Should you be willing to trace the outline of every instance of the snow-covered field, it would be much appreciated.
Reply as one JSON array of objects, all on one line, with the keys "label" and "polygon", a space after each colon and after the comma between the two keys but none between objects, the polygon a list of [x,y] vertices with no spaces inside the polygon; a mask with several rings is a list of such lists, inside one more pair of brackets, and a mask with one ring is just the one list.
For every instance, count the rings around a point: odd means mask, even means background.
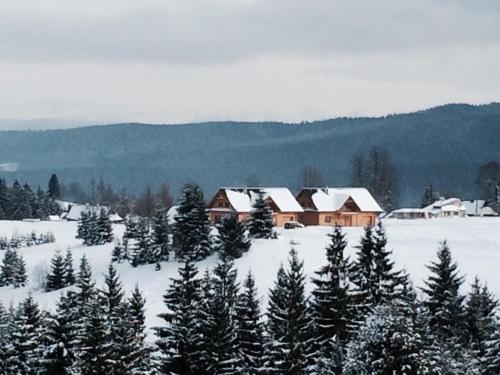
[{"label": "snow-covered field", "polygon": [[[467,218],[463,219],[401,220],[384,220],[389,239],[389,248],[393,250],[393,258],[398,268],[406,268],[417,286],[421,285],[428,272],[425,266],[435,259],[439,242],[446,239],[450,245],[454,259],[458,262],[461,274],[465,275],[467,284],[471,282],[475,275],[486,281],[491,290],[500,296],[500,218]],[[0,236],[10,236],[15,233],[22,234],[29,233],[34,229],[37,233],[54,232],[57,243],[42,245],[20,249],[28,265],[29,284],[26,288],[15,289],[8,287],[0,288],[0,301],[5,305],[17,302],[31,292],[42,307],[51,308],[62,291],[46,293],[38,289],[37,279],[49,266],[51,258],[56,250],[72,249],[77,270],[79,258],[84,254],[90,259],[97,284],[101,285],[110,260],[113,244],[91,247],[82,246],[79,240],[75,239],[76,222],[45,222],[33,223],[6,221],[0,221]],[[257,285],[264,299],[267,291],[273,284],[277,268],[282,263],[286,263],[289,250],[293,243],[299,254],[304,260],[305,271],[310,275],[324,262],[324,248],[328,241],[327,235],[331,229],[323,227],[310,227],[296,230],[279,230],[279,240],[255,240],[249,253],[236,261],[240,279],[251,269],[256,277]],[[162,271],[154,272],[154,265],[133,268],[127,263],[117,265],[125,290],[131,290],[137,282],[147,298],[147,325],[151,327],[162,322],[155,316],[164,309],[162,297],[172,277],[176,277],[178,264],[174,262],[162,263]],[[346,228],[349,244],[348,254],[353,254],[362,232],[362,228]],[[198,264],[201,271],[214,266],[218,257],[213,256]],[[113,227],[115,235],[121,236],[125,227],[118,225]]]}]

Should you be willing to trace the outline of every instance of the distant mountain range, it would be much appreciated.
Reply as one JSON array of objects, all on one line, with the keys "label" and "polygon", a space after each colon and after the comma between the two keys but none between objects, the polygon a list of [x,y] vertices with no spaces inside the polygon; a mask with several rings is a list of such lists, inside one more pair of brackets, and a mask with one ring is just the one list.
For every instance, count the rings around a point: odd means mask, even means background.
[{"label": "distant mountain range", "polygon": [[466,197],[475,197],[474,181],[478,166],[492,160],[500,160],[500,103],[478,106],[451,104],[413,113],[374,118],[342,118],[298,124],[271,122],[252,123],[232,122],[217,122],[176,125],[118,124],[58,130],[32,131],[0,131],[0,176],[10,180],[16,178],[34,185],[46,186],[50,173],[56,173],[64,183],[76,181],[87,187],[90,177],[102,177],[118,189],[122,187],[133,193],[141,191],[147,183],[154,186],[167,181],[177,193],[184,182],[198,182],[209,196],[219,186],[233,186],[249,184],[288,186],[294,189],[298,188],[300,170],[307,165],[321,170],[325,184],[332,186],[348,185],[350,178],[350,160],[355,152],[367,152],[373,145],[380,145],[388,151],[399,173],[399,204],[404,205],[419,204],[425,184],[432,183],[439,191]]}]

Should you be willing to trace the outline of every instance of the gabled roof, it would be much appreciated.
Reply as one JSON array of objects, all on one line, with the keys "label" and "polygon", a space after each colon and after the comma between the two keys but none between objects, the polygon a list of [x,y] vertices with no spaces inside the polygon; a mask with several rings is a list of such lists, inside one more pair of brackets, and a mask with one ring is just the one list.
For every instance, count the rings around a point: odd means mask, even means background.
[{"label": "gabled roof", "polygon": [[485,204],[485,200],[465,200],[461,203],[465,206],[467,215],[474,215],[479,216]]},{"label": "gabled roof", "polygon": [[383,210],[368,191],[367,189],[363,188],[304,188],[303,190],[311,190],[311,198],[317,210],[324,212],[334,212],[340,210],[347,200],[350,198],[355,202],[361,211],[372,212],[382,212]]},{"label": "gabled roof", "polygon": [[424,208],[425,210],[430,212],[447,211],[466,211],[466,207],[465,207],[460,199],[461,198],[449,198],[447,199],[441,199]]},{"label": "gabled roof", "polygon": [[236,187],[227,187],[219,189],[224,191],[233,209],[238,212],[248,212],[252,211],[252,207],[260,192],[264,194],[264,199],[270,198],[276,205],[281,212],[303,212],[302,208],[288,188],[282,187],[273,187],[269,188],[265,187],[252,188]]}]

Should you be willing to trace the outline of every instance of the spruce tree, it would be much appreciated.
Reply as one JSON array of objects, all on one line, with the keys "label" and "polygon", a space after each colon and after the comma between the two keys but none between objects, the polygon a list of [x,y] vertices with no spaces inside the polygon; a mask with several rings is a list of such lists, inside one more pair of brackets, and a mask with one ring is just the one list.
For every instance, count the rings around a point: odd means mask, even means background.
[{"label": "spruce tree", "polygon": [[164,261],[168,261],[169,257],[170,246],[169,243],[170,227],[168,222],[167,209],[161,205],[157,204],[155,208],[154,214],[152,220],[152,236],[151,243],[153,250],[153,259],[155,262]]},{"label": "spruce tree", "polygon": [[101,207],[100,213],[96,221],[96,232],[97,240],[94,244],[102,245],[113,241],[113,232],[111,223],[109,219],[109,214],[107,210]]},{"label": "spruce tree", "polygon": [[66,295],[62,295],[57,303],[55,313],[48,316],[47,329],[44,339],[44,345],[45,349],[43,354],[42,365],[42,374],[67,375],[71,374],[71,369],[74,364],[75,358],[75,354],[73,345],[76,338],[76,333],[74,329],[73,320],[75,316],[76,303],[71,292]]},{"label": "spruce tree", "polygon": [[341,374],[342,369],[342,359],[339,352],[339,348],[346,344],[348,337],[349,325],[352,318],[352,310],[350,296],[348,262],[344,255],[344,251],[347,245],[344,234],[338,225],[329,236],[331,241],[326,250],[327,263],[318,270],[312,280],[314,287],[312,294],[311,306],[317,329],[315,340],[322,354],[321,358],[331,363],[332,372]]},{"label": "spruce tree", "polygon": [[27,374],[34,373],[39,364],[40,354],[40,347],[44,333],[42,330],[42,315],[38,305],[30,294],[19,306],[15,313],[14,322],[15,328],[12,333],[11,340],[10,357],[8,360],[8,365],[9,373],[16,374]]},{"label": "spruce tree", "polygon": [[498,302],[489,291],[487,287],[481,285],[477,276],[471,286],[471,290],[468,296],[465,307],[466,327],[467,340],[478,357],[484,357],[486,342],[493,333],[495,328],[495,315],[498,304]]},{"label": "spruce tree", "polygon": [[88,221],[88,224],[87,235],[84,240],[84,244],[88,246],[100,245],[101,234],[99,231],[98,221],[98,217],[94,209],[90,214]]},{"label": "spruce tree", "polygon": [[421,373],[421,363],[420,354],[422,345],[421,338],[412,320],[401,312],[395,305],[382,305],[374,308],[373,312],[369,315],[360,327],[358,333],[347,346],[347,354],[343,374],[348,375],[374,375],[399,374],[416,375]]},{"label": "spruce tree", "polygon": [[200,339],[197,327],[199,325],[197,312],[200,301],[200,281],[197,277],[198,271],[193,260],[187,257],[183,266],[179,268],[179,278],[171,280],[171,284],[164,297],[164,302],[168,310],[158,316],[166,322],[164,326],[155,328],[156,334],[158,338],[156,345],[162,356],[160,359],[161,370],[166,373],[183,374],[187,375],[200,373],[196,367],[196,354],[199,349]]},{"label": "spruce tree", "polygon": [[122,263],[124,259],[124,248],[122,244],[121,244],[119,240],[118,239],[112,251],[112,256],[111,261],[113,262]]},{"label": "spruce tree", "polygon": [[267,367],[279,373],[292,374],[305,374],[311,363],[311,357],[313,353],[313,347],[312,343],[314,326],[311,321],[311,315],[304,289],[305,285],[305,277],[303,273],[303,263],[298,260],[296,251],[292,248],[289,260],[289,270],[285,271],[280,268],[275,286],[270,293],[268,315],[268,333],[270,341],[270,349]]},{"label": "spruce tree", "polygon": [[65,286],[70,286],[74,284],[75,284],[76,280],[74,272],[73,261],[72,250],[68,249],[65,256],[64,260],[65,274]]},{"label": "spruce tree", "polygon": [[264,239],[272,238],[274,234],[273,229],[273,222],[272,211],[267,203],[264,198],[264,193],[260,190],[252,206],[252,210],[247,225],[250,237],[255,238],[266,238]]},{"label": "spruce tree", "polygon": [[13,280],[13,286],[16,288],[22,287],[26,286],[27,282],[27,274],[26,263],[22,255],[16,251],[14,253],[14,268],[15,272]]},{"label": "spruce tree", "polygon": [[376,267],[374,250],[375,246],[372,227],[368,226],[364,228],[364,234],[359,245],[357,247],[358,250],[354,261],[351,266],[350,274],[352,283],[354,284],[352,301],[355,309],[356,319],[360,321],[364,320],[365,316],[375,305],[375,297],[378,293],[377,277],[375,269]]},{"label": "spruce tree", "polygon": [[211,244],[209,219],[203,193],[198,185],[190,184],[185,186],[178,206],[177,213],[173,227],[173,245],[177,259],[183,259],[190,257],[196,260],[200,260],[204,259],[212,253]]},{"label": "spruce tree", "polygon": [[427,185],[424,191],[422,199],[421,208],[427,207],[435,202],[439,199],[439,197],[432,184],[428,184],[430,185]]},{"label": "spruce tree", "polygon": [[77,228],[77,233],[76,238],[81,239],[86,243],[87,239],[89,236],[89,228],[90,216],[90,212],[86,210],[82,210],[80,214],[80,217],[78,221]]},{"label": "spruce tree", "polygon": [[17,262],[17,258],[16,251],[9,247],[8,247],[5,253],[2,261],[2,265],[0,267],[0,286],[5,286],[12,285],[14,282],[15,275],[17,271],[16,268]]},{"label": "spruce tree", "polygon": [[204,321],[208,326],[208,334],[202,344],[208,349],[208,355],[211,360],[207,365],[207,372],[215,374],[236,374],[241,372],[241,365],[242,367],[240,352],[238,345],[238,335],[236,323],[236,313],[235,308],[238,286],[236,283],[237,272],[234,268],[232,259],[226,256],[221,258],[220,262],[215,267],[212,281],[213,293],[210,303],[210,309]]},{"label": "spruce tree", "polygon": [[65,262],[59,250],[53,257],[51,261],[51,272],[47,276],[46,286],[45,288],[47,292],[57,290],[65,287],[66,285],[65,281],[67,276],[66,271]]},{"label": "spruce tree", "polygon": [[145,219],[141,219],[137,225],[137,237],[132,247],[131,263],[133,267],[140,265],[151,263],[154,263],[154,260],[152,256],[149,227]]},{"label": "spruce tree", "polygon": [[500,372],[500,323],[496,320],[494,330],[488,339],[485,344],[485,354],[482,363],[483,372],[481,373],[484,375],[498,375]]},{"label": "spruce tree", "polygon": [[243,367],[249,374],[257,374],[262,369],[264,353],[264,342],[262,316],[260,304],[254,278],[249,271],[243,285],[243,289],[238,296],[236,306],[236,314],[238,331],[238,345],[240,349],[242,359]]},{"label": "spruce tree", "polygon": [[59,199],[61,196],[61,194],[59,182],[57,176],[54,174],[51,175],[48,185],[48,196],[52,199]]},{"label": "spruce tree", "polygon": [[458,339],[462,338],[464,317],[463,305],[464,297],[460,295],[459,289],[464,279],[458,275],[456,263],[453,262],[450,250],[445,240],[441,245],[438,251],[438,261],[426,267],[432,272],[425,284],[426,286],[422,290],[427,297],[423,303],[429,311],[430,315],[429,325],[434,329],[441,339],[447,340],[452,339]]},{"label": "spruce tree", "polygon": [[237,221],[236,217],[232,216],[224,218],[221,223],[217,226],[218,232],[216,240],[216,250],[223,256],[228,256],[234,259],[239,258],[250,249],[251,244],[246,235],[246,230],[245,225]]}]

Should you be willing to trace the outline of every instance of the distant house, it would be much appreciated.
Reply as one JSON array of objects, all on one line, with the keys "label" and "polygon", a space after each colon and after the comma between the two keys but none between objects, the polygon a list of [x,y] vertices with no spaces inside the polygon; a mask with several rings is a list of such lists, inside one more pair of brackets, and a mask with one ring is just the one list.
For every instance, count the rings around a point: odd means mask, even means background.
[{"label": "distant house", "polygon": [[487,205],[485,200],[466,200],[462,202],[466,209],[466,215],[469,216],[498,216],[498,215],[493,208]]},{"label": "distant house", "polygon": [[390,213],[389,218],[404,219],[428,219],[429,217],[429,212],[424,209],[420,208],[402,208],[393,211]]},{"label": "distant house", "polygon": [[460,198],[447,198],[449,199],[440,198],[439,200],[428,206],[424,208],[428,213],[430,217],[465,217],[467,209],[462,202]]},{"label": "distant house", "polygon": [[67,207],[67,211],[63,212],[60,217],[61,220],[72,221],[76,221],[80,220],[82,211],[83,212],[89,211],[99,213],[100,210],[103,209],[109,212],[109,216],[110,222],[115,223],[121,223],[125,220],[121,216],[116,213],[111,212],[110,207],[106,206],[93,205],[87,204],[83,204],[69,203]]},{"label": "distant house", "polygon": [[377,215],[383,211],[368,190],[364,188],[321,188],[303,188],[297,196],[297,200],[303,209],[305,211],[299,215],[299,221],[306,225],[317,225],[332,226],[336,225],[347,226],[359,226],[374,225],[376,222]]},{"label": "distant house", "polygon": [[275,226],[282,227],[288,221],[298,221],[299,215],[303,210],[289,189],[284,187],[272,187],[268,188],[260,187],[254,187],[250,188],[244,187],[228,187],[224,188],[220,188],[208,204],[208,210],[211,224],[219,223],[224,216],[235,216],[239,222],[246,221],[249,217],[254,203],[260,193],[262,193],[265,200],[271,208],[273,217],[273,222]]}]

